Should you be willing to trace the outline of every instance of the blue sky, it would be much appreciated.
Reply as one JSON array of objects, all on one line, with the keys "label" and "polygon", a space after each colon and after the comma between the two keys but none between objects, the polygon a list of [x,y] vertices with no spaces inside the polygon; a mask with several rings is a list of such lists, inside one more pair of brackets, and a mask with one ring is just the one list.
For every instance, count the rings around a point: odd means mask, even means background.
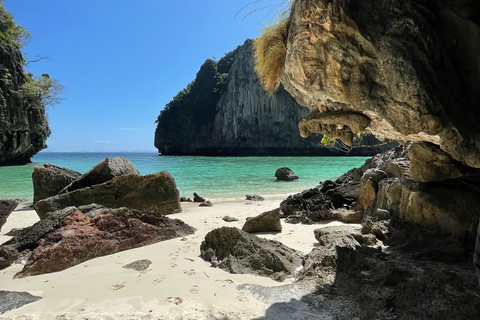
[{"label": "blue sky", "polygon": [[[158,0],[4,0],[5,7],[13,15],[16,22],[26,28],[31,34],[31,39],[22,50],[27,60],[34,60],[39,56],[49,56],[48,60],[29,64],[27,69],[37,75],[48,73],[66,87],[66,99],[48,111],[52,135],[47,141],[49,151],[156,151],[153,145],[155,121],[161,109],[192,80],[205,60],[211,58],[218,59],[244,42],[248,38],[255,38],[263,26],[275,15],[275,11],[269,15],[270,8],[241,19],[252,10],[276,4],[279,0],[207,0],[172,1]],[[238,11],[248,6],[235,17]]]}]

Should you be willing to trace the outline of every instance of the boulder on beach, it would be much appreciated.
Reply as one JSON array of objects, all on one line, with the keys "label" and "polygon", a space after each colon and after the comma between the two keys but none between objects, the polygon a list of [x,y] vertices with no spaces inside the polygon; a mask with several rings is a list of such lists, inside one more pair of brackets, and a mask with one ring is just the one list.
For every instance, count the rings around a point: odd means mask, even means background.
[{"label": "boulder on beach", "polygon": [[0,290],[0,315],[12,310],[19,308],[25,305],[42,299],[42,297],[33,295],[27,292],[16,292]]},{"label": "boulder on beach", "polygon": [[[90,219],[77,209],[73,208],[72,212],[62,219],[55,228],[40,237],[30,249],[33,250],[29,256],[24,267],[15,277],[22,277],[59,271],[93,258],[121,251],[139,247],[166,240],[187,235],[194,233],[195,229],[179,220],[153,214],[125,208],[113,209],[106,209],[100,214]],[[51,220],[45,219],[36,224],[44,224]],[[29,233],[24,233],[23,237],[28,237]],[[23,249],[18,246],[18,250]]]},{"label": "boulder on beach", "polygon": [[276,176],[277,180],[286,181],[291,181],[299,179],[299,178],[290,168],[286,167],[282,167],[282,168],[277,169],[275,173],[275,178]]},{"label": "boulder on beach", "polygon": [[205,201],[199,204],[199,207],[211,207],[213,206],[212,202],[211,202],[207,200],[208,201]]},{"label": "boulder on beach", "polygon": [[281,225],[279,209],[278,208],[273,210],[265,212],[255,217],[248,219],[243,226],[242,230],[249,233],[264,232],[280,232],[283,230]]},{"label": "boulder on beach", "polygon": [[35,167],[32,175],[33,189],[34,193],[33,204],[36,204],[40,200],[56,195],[70,184],[80,178],[82,174],[70,169],[45,163],[43,168],[39,167]]},{"label": "boulder on beach", "polygon": [[7,219],[13,210],[18,206],[19,202],[20,201],[10,199],[8,200],[0,200],[0,231],[5,223],[6,223]]},{"label": "boulder on beach", "polygon": [[194,199],[193,200],[194,202],[198,202],[200,203],[205,202],[205,198],[204,198],[200,196],[196,193],[192,194],[194,195]]},{"label": "boulder on beach", "polygon": [[265,200],[264,197],[261,196],[256,194],[247,194],[246,196],[245,194],[246,200],[255,201],[263,201]]},{"label": "boulder on beach", "polygon": [[94,203],[110,208],[126,207],[130,209],[134,209],[152,212],[161,215],[177,213],[182,211],[179,200],[179,194],[173,177],[166,171],[156,173],[144,176],[133,174],[118,176],[107,182],[100,184],[62,194],[39,201],[34,207],[41,220],[47,213],[71,206],[77,207]]},{"label": "boulder on beach", "polygon": [[140,173],[130,161],[124,158],[119,157],[111,158],[108,157],[101,161],[80,177],[62,190],[60,193],[70,192],[72,191],[99,184],[109,181],[115,177],[118,177],[124,175],[135,175],[140,176]]},{"label": "boulder on beach", "polygon": [[277,281],[282,281],[287,277],[292,276],[297,268],[302,265],[302,253],[288,247],[277,241],[263,239],[236,228],[223,227],[211,231],[206,236],[200,247],[202,258],[216,266],[231,273],[246,274],[253,274],[261,276],[269,277]]}]

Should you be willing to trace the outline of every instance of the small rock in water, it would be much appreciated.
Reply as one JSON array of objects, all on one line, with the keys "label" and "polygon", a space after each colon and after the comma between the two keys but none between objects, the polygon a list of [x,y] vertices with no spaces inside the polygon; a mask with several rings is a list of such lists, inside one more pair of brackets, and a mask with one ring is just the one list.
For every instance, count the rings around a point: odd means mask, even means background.
[{"label": "small rock in water", "polygon": [[256,194],[247,194],[246,196],[246,200],[257,201],[263,201],[265,200],[264,197],[261,196]]},{"label": "small rock in water", "polygon": [[122,267],[123,268],[136,270],[134,271],[143,271],[147,269],[152,263],[153,262],[147,259],[142,259],[144,260],[138,260],[128,264]]},{"label": "small rock in water", "polygon": [[204,198],[200,196],[196,193],[194,193],[194,200],[192,201],[197,202],[205,202],[205,198]]},{"label": "small rock in water", "polygon": [[299,178],[290,168],[286,167],[282,167],[282,168],[277,169],[275,173],[275,178],[276,176],[277,180],[285,181],[289,181],[298,180]]},{"label": "small rock in water", "polygon": [[206,200],[208,201],[205,201],[199,204],[201,205],[198,206],[203,207],[212,207],[213,205],[210,201]]},{"label": "small rock in water", "polygon": [[231,222],[238,221],[238,219],[234,217],[226,216],[225,215],[222,219],[227,222]]}]

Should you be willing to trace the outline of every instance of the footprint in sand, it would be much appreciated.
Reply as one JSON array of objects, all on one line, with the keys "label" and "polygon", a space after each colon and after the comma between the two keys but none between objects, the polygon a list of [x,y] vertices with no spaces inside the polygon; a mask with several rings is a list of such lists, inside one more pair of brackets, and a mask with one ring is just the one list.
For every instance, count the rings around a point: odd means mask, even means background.
[{"label": "footprint in sand", "polygon": [[195,285],[192,289],[188,290],[190,291],[190,293],[194,294],[198,294],[199,290],[197,286]]},{"label": "footprint in sand", "polygon": [[191,261],[189,262],[193,262],[196,260],[189,258],[185,258],[185,259]]},{"label": "footprint in sand", "polygon": [[157,285],[162,282],[165,278],[161,277],[163,278],[156,279],[152,282],[154,283],[152,284]]},{"label": "footprint in sand", "polygon": [[174,263],[170,263],[170,267],[173,268],[177,267],[178,266]]},{"label": "footprint in sand", "polygon": [[112,290],[119,290],[123,288],[124,288],[126,283],[124,282],[119,282],[111,286],[112,288]]},{"label": "footprint in sand", "polygon": [[242,292],[237,295],[237,300],[241,302],[248,302],[249,300],[245,293]]},{"label": "footprint in sand", "polygon": [[197,274],[195,272],[195,270],[191,269],[189,270],[184,270],[183,272],[187,275],[193,275]]},{"label": "footprint in sand", "polygon": [[234,283],[233,280],[229,279],[224,279],[226,280],[217,280],[215,281],[223,282],[229,284],[233,284]]},{"label": "footprint in sand", "polygon": [[168,297],[166,300],[167,302],[172,303],[176,305],[178,305],[182,303],[183,301],[184,300],[179,297]]}]

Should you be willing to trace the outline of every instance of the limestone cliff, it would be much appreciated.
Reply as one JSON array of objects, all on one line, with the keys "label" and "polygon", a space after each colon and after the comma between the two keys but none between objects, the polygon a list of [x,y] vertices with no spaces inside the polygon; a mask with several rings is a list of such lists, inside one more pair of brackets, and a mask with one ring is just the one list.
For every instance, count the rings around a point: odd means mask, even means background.
[{"label": "limestone cliff", "polygon": [[303,136],[313,133],[331,133],[348,141],[352,132],[366,130],[379,137],[408,141],[426,141],[439,145],[443,151],[469,167],[480,167],[480,50],[480,2],[475,0],[315,0],[307,1],[297,0],[293,3],[286,47],[284,70],[281,80],[287,91],[293,95],[300,104],[310,109],[310,115],[299,125]]},{"label": "limestone cliff", "polygon": [[46,147],[45,141],[50,134],[50,132],[44,106],[39,97],[24,94],[21,87],[28,81],[28,77],[23,70],[24,60],[18,45],[14,41],[10,41],[3,36],[3,28],[5,21],[10,18],[5,11],[1,9],[0,14],[0,23],[2,30],[0,45],[0,165],[16,165],[28,163],[33,155]]},{"label": "limestone cliff", "polygon": [[[321,146],[321,135],[315,135],[305,139],[299,136],[298,122],[309,114],[308,109],[299,105],[292,96],[281,87],[272,96],[262,88],[254,71],[254,62],[252,40],[247,40],[244,45],[240,46],[218,62],[207,60],[198,73],[194,82],[176,96],[160,114],[155,135],[155,145],[161,154],[188,155],[324,155],[342,154],[337,150],[331,150]],[[350,155],[373,155],[386,146],[372,147],[380,141],[370,138],[363,140],[364,147],[352,149]]]}]

